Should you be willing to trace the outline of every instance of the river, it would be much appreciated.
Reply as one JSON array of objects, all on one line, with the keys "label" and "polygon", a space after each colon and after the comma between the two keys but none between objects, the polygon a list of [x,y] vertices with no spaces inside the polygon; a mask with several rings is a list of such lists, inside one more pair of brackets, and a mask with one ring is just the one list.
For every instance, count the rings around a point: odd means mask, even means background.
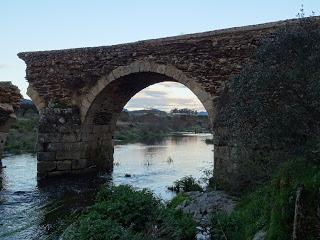
[{"label": "river", "polygon": [[35,156],[28,154],[9,156],[2,159],[2,164],[7,167],[2,170],[2,189],[0,193],[0,239],[10,240],[15,239],[57,239],[61,231],[73,220],[69,217],[75,215],[93,202],[95,194],[102,184],[129,184],[137,188],[149,188],[164,200],[169,200],[175,195],[166,188],[172,185],[174,181],[184,176],[191,175],[198,179],[203,178],[205,169],[213,169],[213,156],[212,145],[205,144],[205,139],[212,138],[211,134],[185,134],[181,136],[170,136],[154,144],[144,144],[140,143],[116,145],[114,155],[114,169],[112,174],[106,174],[99,177],[90,178],[85,176],[75,179],[65,178],[58,181],[52,181],[43,186],[38,186],[36,178],[36,168],[37,162]]}]

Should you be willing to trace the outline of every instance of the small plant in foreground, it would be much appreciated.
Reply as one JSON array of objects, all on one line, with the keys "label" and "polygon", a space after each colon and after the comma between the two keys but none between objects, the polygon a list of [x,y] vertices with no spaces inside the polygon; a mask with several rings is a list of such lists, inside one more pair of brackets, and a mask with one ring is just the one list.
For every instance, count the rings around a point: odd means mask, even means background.
[{"label": "small plant in foreground", "polygon": [[173,186],[168,187],[168,190],[173,191],[178,193],[181,192],[199,191],[203,191],[203,190],[199,183],[196,179],[191,176],[186,176],[174,182]]},{"label": "small plant in foreground", "polygon": [[168,207],[175,209],[176,207],[186,201],[190,200],[190,197],[188,196],[184,193],[179,193],[168,203]]}]

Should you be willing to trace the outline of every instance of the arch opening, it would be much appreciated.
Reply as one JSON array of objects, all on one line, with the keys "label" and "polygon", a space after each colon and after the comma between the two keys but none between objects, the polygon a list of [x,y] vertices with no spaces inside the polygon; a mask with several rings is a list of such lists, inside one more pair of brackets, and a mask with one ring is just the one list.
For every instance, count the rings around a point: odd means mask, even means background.
[{"label": "arch opening", "polygon": [[[134,72],[120,77],[110,82],[99,92],[96,95],[93,99],[87,111],[81,111],[86,114],[83,118],[82,127],[82,142],[86,143],[85,158],[88,159],[88,163],[100,170],[113,170],[113,162],[114,144],[113,140],[116,129],[116,124],[119,117],[126,104],[139,92],[147,87],[158,83],[167,82],[173,82],[180,83],[190,89],[203,105],[207,112],[211,124],[212,122],[212,109],[210,108],[210,100],[203,90],[193,82],[193,83],[182,81],[166,75],[155,72]],[[105,81],[105,79],[101,79],[100,81]]]}]

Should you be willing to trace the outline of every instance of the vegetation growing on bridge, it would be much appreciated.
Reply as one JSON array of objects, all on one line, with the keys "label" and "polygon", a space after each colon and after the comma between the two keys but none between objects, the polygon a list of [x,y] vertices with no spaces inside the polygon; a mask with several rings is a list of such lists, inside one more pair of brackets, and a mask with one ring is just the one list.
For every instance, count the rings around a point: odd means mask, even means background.
[{"label": "vegetation growing on bridge", "polygon": [[293,226],[295,209],[296,193],[299,186],[304,186],[305,190],[303,196],[304,205],[300,216],[304,221],[297,226],[300,235],[299,239],[318,239],[320,230],[319,193],[320,188],[320,99],[320,33],[319,26],[310,19],[301,19],[300,23],[296,26],[285,27],[270,40],[266,41],[257,51],[254,64],[243,70],[240,75],[234,78],[226,90],[222,99],[223,107],[218,115],[217,124],[223,125],[228,128],[228,134],[217,141],[236,141],[240,147],[238,152],[241,176],[249,176],[246,187],[253,189],[260,183],[265,183],[243,199],[234,213],[228,216],[221,213],[215,215],[212,219],[212,234],[215,239],[251,239],[260,229],[266,232],[266,239],[291,239],[293,234]]},{"label": "vegetation growing on bridge", "polygon": [[244,197],[233,213],[229,216],[223,213],[219,213],[213,216],[211,221],[212,227],[212,235],[214,239],[251,239],[258,231],[263,230],[267,232],[267,239],[291,239],[293,231],[293,224],[295,208],[295,201],[297,188],[303,184],[305,190],[304,197],[306,214],[304,223],[307,234],[305,237],[306,240],[316,239],[320,231],[320,220],[318,205],[318,198],[320,182],[320,170],[319,157],[315,158],[294,158],[283,165],[275,175],[270,182]]},{"label": "vegetation growing on bridge", "polygon": [[242,70],[240,74],[231,80],[230,84],[226,89],[220,101],[220,108],[215,121],[216,129],[224,128],[227,133],[214,140],[220,143],[236,143],[238,147],[234,155],[238,157],[240,175],[238,181],[247,180],[243,183],[250,186],[270,179],[271,175],[280,162],[293,156],[304,155],[306,150],[306,145],[314,145],[319,141],[320,129],[320,32],[318,24],[307,18],[300,20],[299,24],[287,26],[282,29],[270,40],[266,40],[264,44],[258,48],[255,56],[254,63]]}]

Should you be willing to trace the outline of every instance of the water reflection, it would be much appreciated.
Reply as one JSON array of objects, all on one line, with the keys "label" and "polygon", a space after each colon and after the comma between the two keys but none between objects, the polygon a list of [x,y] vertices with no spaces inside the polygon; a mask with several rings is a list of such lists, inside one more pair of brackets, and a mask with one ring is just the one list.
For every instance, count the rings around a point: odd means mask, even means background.
[{"label": "water reflection", "polygon": [[[203,169],[213,169],[213,158],[212,145],[207,145],[204,141],[212,136],[207,134],[190,134],[181,136],[173,136],[165,139],[161,143],[152,145],[136,144],[118,145],[115,149],[114,159],[118,164],[114,167],[113,180],[114,184],[130,184],[137,187],[148,188],[152,190],[163,199],[171,199],[172,193],[167,190],[167,186],[170,186],[177,179],[187,175],[192,175],[197,178],[201,178]],[[132,177],[130,179],[124,176],[129,173]]]},{"label": "water reflection", "polygon": [[[69,219],[76,215],[85,207],[91,204],[98,189],[104,184],[130,184],[139,188],[148,187],[164,199],[172,198],[172,193],[166,191],[167,186],[171,185],[175,180],[186,175],[192,175],[198,178],[202,175],[202,170],[213,166],[213,157],[212,146],[204,144],[204,140],[212,135],[188,135],[190,136],[169,137],[160,142],[149,145],[143,144],[116,145],[114,157],[116,163],[112,176],[106,175],[100,178],[84,176],[72,179],[68,178],[52,181],[42,187],[36,181],[36,157],[29,154],[3,158],[3,165],[7,167],[2,170],[2,182],[3,188],[0,192],[0,239],[47,239],[48,235],[51,239],[55,239],[67,224]],[[131,177],[124,177],[127,172]]]}]

